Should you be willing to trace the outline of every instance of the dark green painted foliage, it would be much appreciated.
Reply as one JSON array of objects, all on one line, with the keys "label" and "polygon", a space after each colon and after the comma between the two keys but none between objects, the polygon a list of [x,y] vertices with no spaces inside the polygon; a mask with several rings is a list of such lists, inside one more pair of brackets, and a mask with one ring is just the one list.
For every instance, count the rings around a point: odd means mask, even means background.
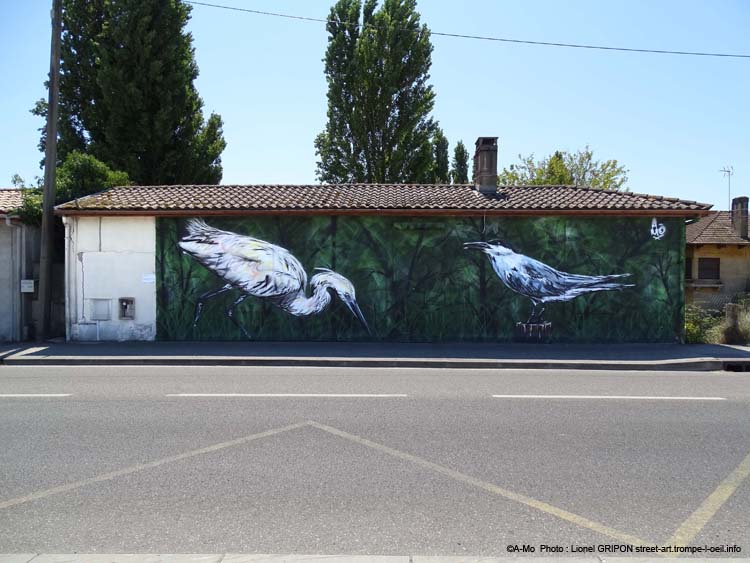
[{"label": "dark green painted foliage", "polygon": [[[651,238],[651,218],[410,218],[359,216],[207,218],[209,225],[276,244],[289,250],[312,276],[314,267],[329,267],[353,282],[358,301],[376,340],[400,341],[511,341],[516,322],[528,319],[531,301],[503,286],[483,253],[462,248],[464,242],[500,239],[516,251],[569,273],[593,275],[632,273],[626,281],[636,287],[584,295],[567,302],[547,303],[545,319],[552,322],[555,341],[674,341],[681,338],[683,322],[684,224],[680,219],[660,219],[667,229],[661,240]],[[191,325],[197,296],[225,283],[189,256],[181,254],[175,243],[184,235],[185,221],[174,219],[158,219],[159,263],[158,336],[166,340],[203,339],[243,339],[241,332],[226,318],[225,310],[241,293],[235,289],[207,303],[197,330]],[[260,299],[251,296],[237,310],[236,317],[256,340],[369,340],[367,333],[336,296],[327,310],[316,316],[297,318]]]}]

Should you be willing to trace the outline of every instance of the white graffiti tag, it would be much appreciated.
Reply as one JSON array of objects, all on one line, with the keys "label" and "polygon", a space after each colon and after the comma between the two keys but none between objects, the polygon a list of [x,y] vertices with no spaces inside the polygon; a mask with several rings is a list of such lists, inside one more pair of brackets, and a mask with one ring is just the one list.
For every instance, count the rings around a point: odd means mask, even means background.
[{"label": "white graffiti tag", "polygon": [[657,219],[653,217],[651,225],[651,235],[655,240],[659,240],[663,238],[666,233],[666,226],[662,223],[657,223]]}]

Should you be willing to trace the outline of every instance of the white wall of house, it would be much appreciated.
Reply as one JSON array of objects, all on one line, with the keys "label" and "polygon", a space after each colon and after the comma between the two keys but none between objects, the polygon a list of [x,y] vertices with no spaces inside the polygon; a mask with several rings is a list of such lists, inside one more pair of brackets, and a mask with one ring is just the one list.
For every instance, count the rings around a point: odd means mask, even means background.
[{"label": "white wall of house", "polygon": [[[67,340],[94,341],[154,340],[156,333],[155,232],[155,217],[106,217],[69,216],[64,218],[66,230],[66,330]],[[124,298],[134,298],[134,319],[121,318],[120,301]]]}]

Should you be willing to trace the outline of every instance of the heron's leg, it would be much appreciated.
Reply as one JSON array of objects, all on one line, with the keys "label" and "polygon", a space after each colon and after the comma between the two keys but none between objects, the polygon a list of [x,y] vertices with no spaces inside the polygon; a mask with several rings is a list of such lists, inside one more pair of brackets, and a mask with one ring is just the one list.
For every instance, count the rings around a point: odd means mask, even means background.
[{"label": "heron's leg", "polygon": [[536,301],[532,301],[532,307],[529,318],[527,319],[526,324],[530,324],[536,317],[536,311],[537,305]]},{"label": "heron's leg", "polygon": [[243,293],[234,301],[226,311],[226,315],[232,322],[235,326],[239,328],[247,339],[250,340],[251,338],[250,334],[247,331],[234,317],[234,312],[237,306],[240,304],[251,295]]},{"label": "heron's leg", "polygon": [[199,296],[196,302],[194,317],[193,328],[197,327],[197,324],[201,316],[204,303],[210,299],[226,292],[234,288],[229,284],[227,284],[222,287],[218,289],[209,291]]}]

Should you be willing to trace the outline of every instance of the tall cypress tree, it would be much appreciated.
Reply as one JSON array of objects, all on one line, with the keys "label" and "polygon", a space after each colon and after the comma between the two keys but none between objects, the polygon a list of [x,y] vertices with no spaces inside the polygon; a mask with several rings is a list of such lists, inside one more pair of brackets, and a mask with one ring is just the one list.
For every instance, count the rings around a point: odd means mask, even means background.
[{"label": "tall cypress tree", "polygon": [[[58,109],[59,120],[58,130],[57,154],[59,162],[63,162],[71,151],[86,151],[90,135],[85,125],[97,123],[94,114],[97,108],[96,103],[101,97],[96,74],[98,51],[98,42],[101,35],[105,16],[104,9],[106,0],[63,0],[63,21]],[[32,114],[47,118],[47,100],[40,99],[32,110]],[[40,127],[41,136],[39,145],[40,151],[44,152],[46,141],[46,124]]]},{"label": "tall cypress tree", "polygon": [[462,141],[458,141],[454,150],[451,175],[453,184],[465,184],[469,182],[468,173],[468,167],[469,153]]},{"label": "tall cypress tree", "polygon": [[[198,73],[191,36],[185,29],[190,15],[190,7],[179,0],[63,0],[63,54],[61,67],[62,77],[60,91],[60,128],[61,160],[71,150],[83,150],[115,169],[125,171],[134,182],[142,184],[219,183],[222,173],[220,156],[226,144],[223,138],[221,118],[214,113],[205,121],[202,110],[203,103],[194,86]],[[42,113],[47,109],[37,104],[37,112]]]},{"label": "tall cypress tree", "polygon": [[434,137],[434,179],[435,183],[448,183],[450,179],[449,143],[442,130],[438,127]]},{"label": "tall cypress tree", "polygon": [[432,180],[434,158],[432,140],[437,126],[429,115],[434,105],[434,92],[428,83],[432,49],[428,27],[420,23],[415,0],[388,0],[376,11],[377,0],[339,0],[332,8],[327,26],[329,42],[324,60],[328,89],[328,119],[325,129],[314,141],[318,156],[317,175],[322,182],[428,182]]}]

